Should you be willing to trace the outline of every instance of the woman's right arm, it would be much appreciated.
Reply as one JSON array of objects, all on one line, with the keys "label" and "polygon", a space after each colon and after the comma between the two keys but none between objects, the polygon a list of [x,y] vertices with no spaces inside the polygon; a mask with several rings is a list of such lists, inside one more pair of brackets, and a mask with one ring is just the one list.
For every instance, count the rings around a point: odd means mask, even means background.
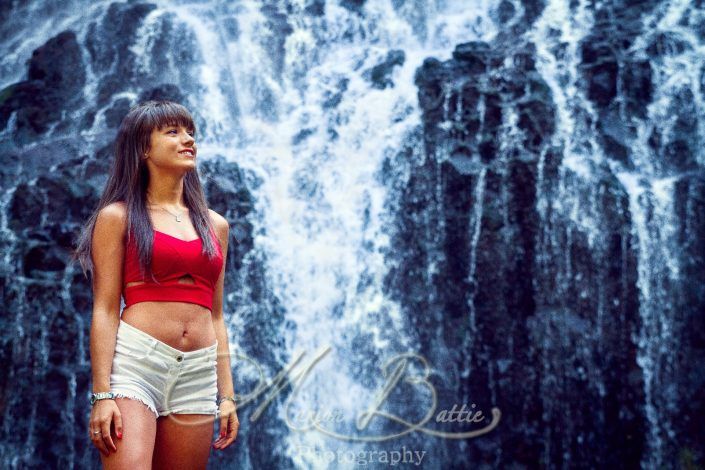
[{"label": "woman's right arm", "polygon": [[[92,249],[91,254],[94,268],[92,277],[93,307],[90,331],[90,350],[92,374],[93,392],[110,392],[110,377],[120,316],[121,296],[123,276],[122,271],[124,256],[124,238],[126,231],[126,211],[123,203],[112,203],[101,210],[97,216],[92,237]],[[91,417],[91,430],[101,429],[102,433],[94,442],[101,451],[107,452],[109,448],[116,450],[110,434],[111,417],[105,413],[95,414],[95,407],[103,408],[103,402],[114,402],[110,400],[101,400],[96,402]],[[122,433],[122,419],[116,419],[115,430],[119,437]],[[116,407],[109,407],[115,411]]]}]

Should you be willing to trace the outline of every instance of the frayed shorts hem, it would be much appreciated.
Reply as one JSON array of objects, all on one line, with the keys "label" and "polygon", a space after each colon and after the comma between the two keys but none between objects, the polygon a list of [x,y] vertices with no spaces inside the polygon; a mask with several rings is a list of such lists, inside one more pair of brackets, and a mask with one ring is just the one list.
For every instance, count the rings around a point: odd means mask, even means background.
[{"label": "frayed shorts hem", "polygon": [[139,401],[143,404],[148,407],[151,412],[155,414],[155,418],[158,418],[160,415],[157,411],[155,406],[146,399],[138,395],[133,392],[122,392],[113,390],[114,396],[116,398],[126,398],[135,400]]},{"label": "frayed shorts hem", "polygon": [[219,412],[215,412],[211,410],[206,410],[184,409],[176,409],[172,410],[162,411],[160,414],[161,417],[166,416],[170,414],[197,414],[217,416]]},{"label": "frayed shorts hem", "polygon": [[198,414],[218,416],[218,410],[189,408],[177,408],[170,410],[166,410],[161,412],[157,412],[156,408],[150,401],[139,395],[133,392],[113,392],[116,399],[117,398],[126,398],[136,400],[143,404],[154,414],[156,419],[172,414]]}]

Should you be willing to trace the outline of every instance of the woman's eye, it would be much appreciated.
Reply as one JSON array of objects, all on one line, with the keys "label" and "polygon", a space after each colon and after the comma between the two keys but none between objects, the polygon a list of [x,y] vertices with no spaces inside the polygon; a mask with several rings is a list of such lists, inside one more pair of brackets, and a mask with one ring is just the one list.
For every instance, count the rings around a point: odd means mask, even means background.
[{"label": "woman's eye", "polygon": [[[178,132],[178,130],[176,129],[171,129],[167,132]],[[192,131],[188,133],[190,134],[188,135],[195,136],[195,132],[193,131]]]}]

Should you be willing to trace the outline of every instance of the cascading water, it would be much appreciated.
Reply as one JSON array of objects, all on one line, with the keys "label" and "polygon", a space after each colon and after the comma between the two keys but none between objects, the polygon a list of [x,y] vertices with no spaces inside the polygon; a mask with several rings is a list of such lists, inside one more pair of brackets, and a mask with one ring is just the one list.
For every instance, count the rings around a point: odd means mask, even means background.
[{"label": "cascading water", "polygon": [[[363,14],[328,3],[322,16],[311,17],[301,5],[290,5],[286,19],[290,29],[278,55],[267,54],[266,4],[249,4],[238,11],[239,37],[227,46],[233,66],[237,95],[243,116],[243,139],[238,151],[240,165],[253,169],[261,183],[256,192],[257,212],[263,217],[255,223],[255,241],[267,254],[267,265],[272,287],[287,309],[287,319],[296,326],[287,333],[286,343],[292,357],[302,348],[309,356],[323,346],[333,347],[325,359],[317,364],[304,393],[296,400],[320,411],[336,411],[348,418],[341,429],[329,429],[342,435],[367,435],[352,428],[353,417],[369,403],[380,380],[374,380],[385,358],[415,348],[409,325],[384,290],[385,254],[390,251],[388,231],[392,230],[388,200],[393,198],[394,181],[382,174],[383,165],[393,165],[402,178],[406,164],[398,153],[419,123],[413,75],[425,56],[444,56],[443,47],[477,36],[473,24],[462,17],[457,7],[418,4],[422,14],[416,23],[407,21],[408,7],[395,9],[390,2],[368,3]],[[291,432],[286,443],[295,454],[294,461],[305,466],[320,464],[313,455],[321,455],[332,442],[321,434]],[[392,70],[375,83],[375,67],[386,64]],[[393,64],[388,63],[395,50],[404,51]],[[423,39],[414,31],[429,31]],[[346,449],[363,448],[348,442]],[[238,57],[245,50],[248,58]]]}]

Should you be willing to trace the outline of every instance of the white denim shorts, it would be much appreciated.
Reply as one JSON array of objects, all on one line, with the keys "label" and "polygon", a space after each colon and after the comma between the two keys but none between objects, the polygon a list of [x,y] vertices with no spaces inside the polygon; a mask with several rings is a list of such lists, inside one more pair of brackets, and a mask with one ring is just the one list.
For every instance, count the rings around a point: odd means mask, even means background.
[{"label": "white denim shorts", "polygon": [[120,319],[117,334],[117,340],[110,378],[110,388],[116,397],[126,397],[136,399],[145,404],[158,417],[173,413],[218,415],[217,396],[217,339],[215,344],[204,348],[186,352],[176,349],[139,329]]}]

